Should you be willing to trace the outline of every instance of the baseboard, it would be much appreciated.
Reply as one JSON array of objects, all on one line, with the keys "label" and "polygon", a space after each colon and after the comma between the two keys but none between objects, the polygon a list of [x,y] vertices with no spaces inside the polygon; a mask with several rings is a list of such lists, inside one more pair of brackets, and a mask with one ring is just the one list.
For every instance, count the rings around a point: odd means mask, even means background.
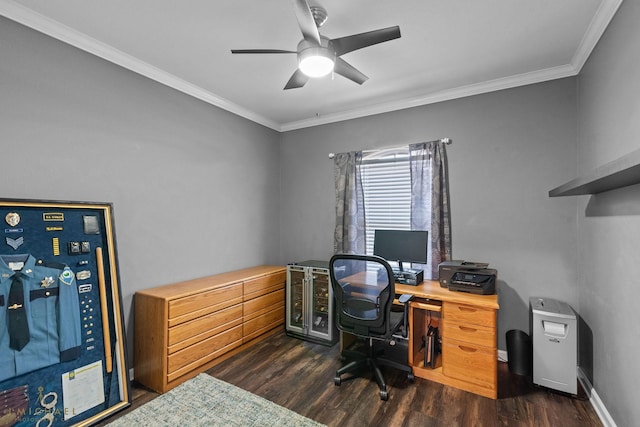
[{"label": "baseboard", "polygon": [[[577,376],[580,383],[589,397],[589,401],[596,412],[604,427],[617,427],[615,422],[609,413],[582,369],[578,366],[577,371]],[[508,362],[508,355],[506,350],[498,350],[498,361],[504,362]]]},{"label": "baseboard", "polygon": [[578,366],[578,378],[583,388],[589,397],[589,400],[601,421],[605,427],[617,427],[615,422],[609,413],[590,382],[583,370]]}]

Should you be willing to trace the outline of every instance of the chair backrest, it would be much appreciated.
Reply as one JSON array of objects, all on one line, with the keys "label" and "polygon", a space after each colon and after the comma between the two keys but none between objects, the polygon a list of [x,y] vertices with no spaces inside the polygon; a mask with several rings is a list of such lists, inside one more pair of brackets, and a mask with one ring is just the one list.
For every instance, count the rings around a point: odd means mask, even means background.
[{"label": "chair backrest", "polygon": [[350,254],[335,254],[330,261],[330,272],[331,282],[336,303],[336,316],[338,329],[362,337],[387,338],[393,332],[389,324],[390,313],[395,293],[393,271],[387,262],[381,257]]}]

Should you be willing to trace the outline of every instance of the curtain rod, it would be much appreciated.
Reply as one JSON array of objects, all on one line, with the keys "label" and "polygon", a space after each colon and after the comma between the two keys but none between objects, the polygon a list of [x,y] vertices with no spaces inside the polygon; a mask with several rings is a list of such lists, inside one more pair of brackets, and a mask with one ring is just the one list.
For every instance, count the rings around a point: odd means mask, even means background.
[{"label": "curtain rod", "polygon": [[[431,141],[428,142],[440,142],[449,145],[453,142],[451,138],[440,138],[442,139]],[[328,154],[329,159],[333,159],[335,157],[335,153],[332,153],[332,152]]]}]

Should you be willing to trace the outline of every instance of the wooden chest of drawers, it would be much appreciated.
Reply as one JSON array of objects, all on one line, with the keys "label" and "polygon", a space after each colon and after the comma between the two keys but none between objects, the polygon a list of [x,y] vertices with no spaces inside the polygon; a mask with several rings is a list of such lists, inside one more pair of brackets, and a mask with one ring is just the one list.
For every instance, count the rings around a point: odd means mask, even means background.
[{"label": "wooden chest of drawers", "polygon": [[241,350],[280,330],[284,322],[284,288],[286,280],[286,268],[278,266],[259,266],[140,291],[135,294],[134,335],[135,346],[134,363],[135,379],[149,388],[163,393]]}]

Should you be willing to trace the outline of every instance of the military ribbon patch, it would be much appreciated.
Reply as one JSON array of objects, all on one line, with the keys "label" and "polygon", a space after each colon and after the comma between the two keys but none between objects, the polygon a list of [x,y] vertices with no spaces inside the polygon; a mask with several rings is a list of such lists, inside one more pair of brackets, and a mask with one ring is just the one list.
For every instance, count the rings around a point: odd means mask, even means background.
[{"label": "military ribbon patch", "polygon": [[24,243],[24,238],[25,237],[21,236],[16,239],[10,238],[11,237],[6,237],[6,243],[10,246],[15,250],[19,247]]}]

